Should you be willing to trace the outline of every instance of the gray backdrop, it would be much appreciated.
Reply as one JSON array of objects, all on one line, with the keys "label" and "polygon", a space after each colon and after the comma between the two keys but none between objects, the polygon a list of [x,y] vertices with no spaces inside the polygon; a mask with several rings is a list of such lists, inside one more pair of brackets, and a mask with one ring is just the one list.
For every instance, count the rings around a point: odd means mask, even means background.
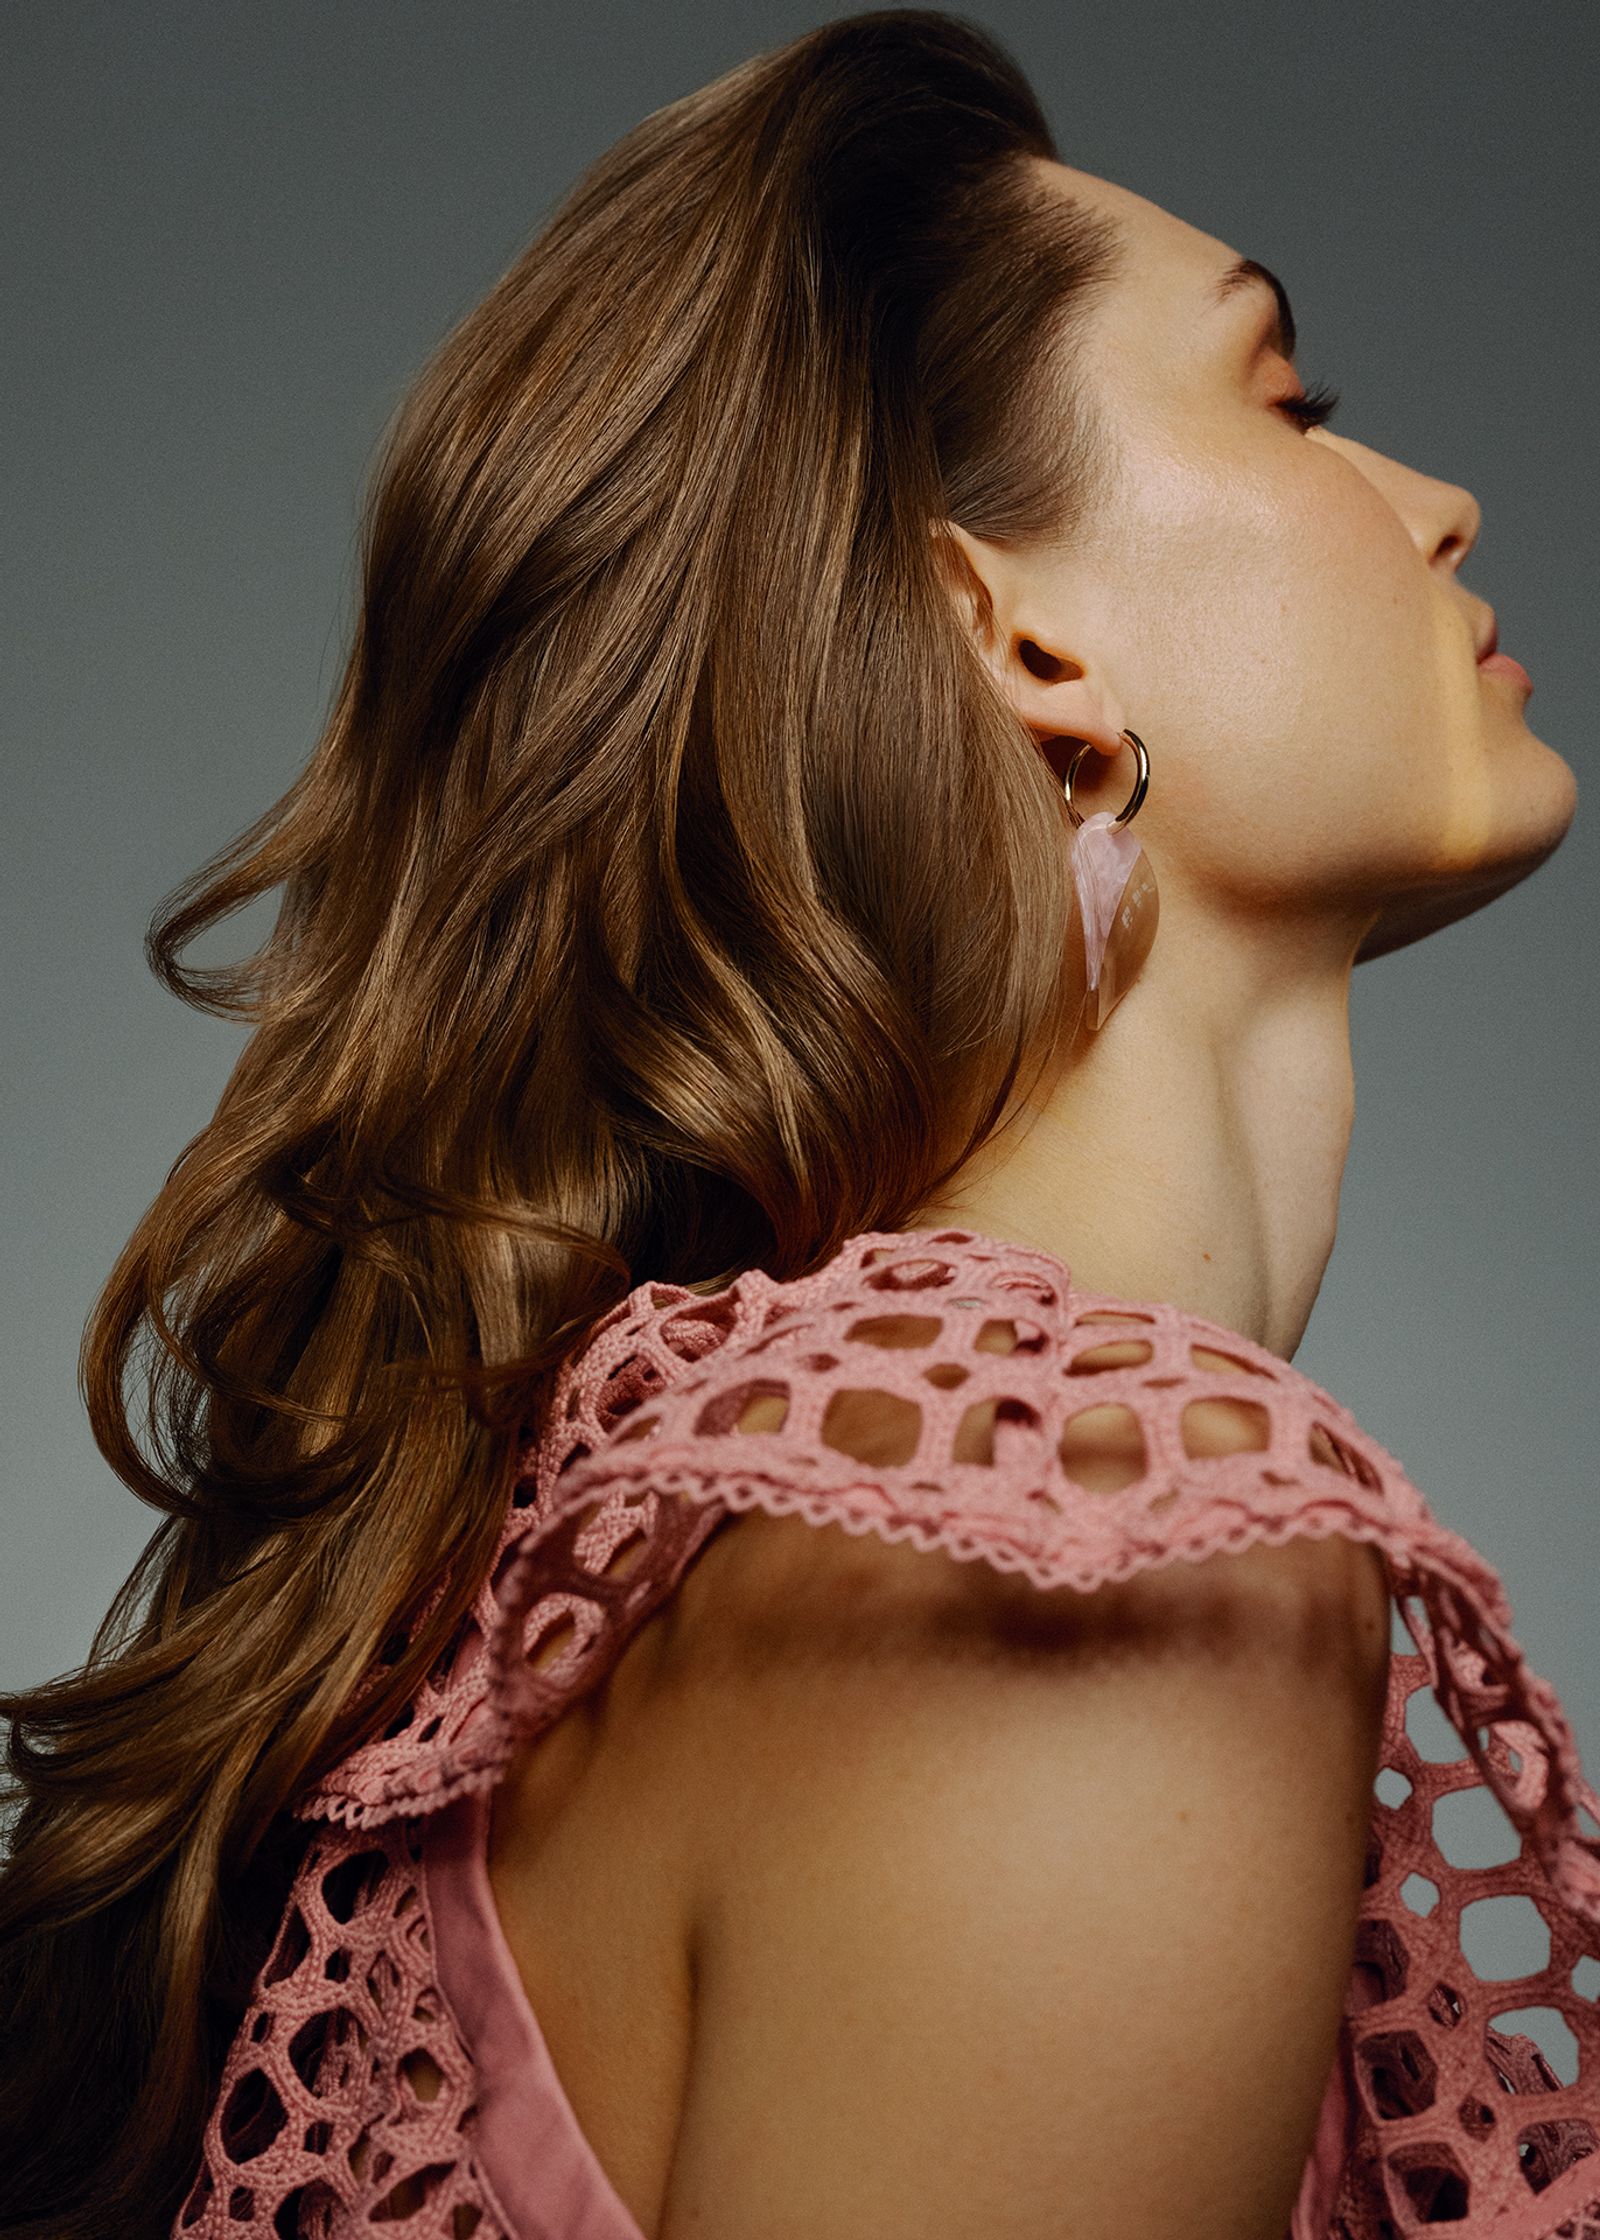
[{"label": "gray backdrop", "polygon": [[[140,938],[156,900],[282,791],[318,736],[349,618],[356,502],[380,426],[430,347],[505,267],[579,168],[644,112],[830,11],[772,4],[539,6],[487,0],[209,0],[10,0],[0,25],[7,229],[4,759],[6,1114],[0,1686],[38,1681],[74,1662],[153,1521],[98,1457],[74,1388],[76,1345],[96,1288],[180,1149],[210,1114],[242,1035],[165,997],[143,967]],[[1600,84],[1600,11],[1579,0],[1516,11],[1485,5],[1218,5],[1142,0],[1092,8],[996,0],[974,8],[1034,73],[1071,162],[1128,184],[1283,274],[1302,318],[1304,370],[1343,389],[1339,428],[1476,491],[1486,527],[1465,574],[1538,684],[1529,720],[1593,784],[1598,182],[1590,116]],[[1596,1273],[1597,820],[1586,801],[1561,851],[1531,881],[1472,920],[1355,975],[1358,1111],[1338,1245],[1298,1361],[1398,1455],[1441,1515],[1503,1571],[1524,1649],[1565,1696],[1592,1776],[1600,1772],[1600,1663],[1594,1655],[1600,1294]],[[253,914],[190,953],[202,962],[257,934]]]}]

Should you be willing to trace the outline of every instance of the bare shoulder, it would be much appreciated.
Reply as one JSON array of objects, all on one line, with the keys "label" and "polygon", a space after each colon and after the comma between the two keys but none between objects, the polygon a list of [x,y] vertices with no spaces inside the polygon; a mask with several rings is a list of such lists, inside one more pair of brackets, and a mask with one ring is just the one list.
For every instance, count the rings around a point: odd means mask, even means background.
[{"label": "bare shoulder", "polygon": [[1387,1578],[1375,1550],[1337,1537],[1159,1566],[1090,1595],[1040,1588],[994,1566],[789,1517],[746,1515],[723,1527],[683,1585],[671,1691],[697,1739],[690,1796],[695,2048],[660,2240],[806,2236],[1098,2240],[1171,2225],[1222,2240],[1280,2240],[1315,2128],[1351,1964],[1389,1655]]},{"label": "bare shoulder", "polygon": [[[1195,1563],[1172,1559],[1086,1596],[1067,1588],[1044,1589],[988,1560],[963,1558],[863,1531],[755,1510],[731,1518],[699,1557],[677,1598],[687,1664],[705,1681],[726,1673],[740,1685],[831,1659],[878,1664],[900,1647],[915,1655],[991,1656],[1048,1642],[1062,1652],[1125,1637],[1152,1656],[1180,1653],[1198,1628],[1214,1646],[1229,1629],[1246,1629],[1238,1648],[1263,1647],[1263,1629],[1299,1643],[1307,1655],[1343,1654],[1371,1685],[1387,1671],[1390,1600],[1387,1572],[1378,1550],[1344,1535],[1296,1537]],[[1071,1475],[1086,1501],[1127,1484],[1130,1443],[1113,1410],[1093,1410],[1076,1420]],[[1261,1436],[1257,1412],[1222,1398],[1202,1400],[1186,1412],[1186,1436],[1195,1455],[1212,1457],[1256,1447]],[[899,1428],[866,1406],[853,1412],[836,1442],[865,1462],[877,1459]]]}]

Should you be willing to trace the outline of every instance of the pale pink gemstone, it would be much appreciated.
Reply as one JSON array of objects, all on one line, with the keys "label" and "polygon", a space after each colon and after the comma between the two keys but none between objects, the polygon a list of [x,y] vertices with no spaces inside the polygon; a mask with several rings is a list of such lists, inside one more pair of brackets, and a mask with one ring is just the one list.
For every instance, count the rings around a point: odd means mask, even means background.
[{"label": "pale pink gemstone", "polygon": [[1117,826],[1112,812],[1098,811],[1074,831],[1072,865],[1084,934],[1088,1000],[1085,1014],[1092,1026],[1101,1026],[1136,975],[1154,939],[1158,905],[1154,876],[1139,840],[1130,828]]}]

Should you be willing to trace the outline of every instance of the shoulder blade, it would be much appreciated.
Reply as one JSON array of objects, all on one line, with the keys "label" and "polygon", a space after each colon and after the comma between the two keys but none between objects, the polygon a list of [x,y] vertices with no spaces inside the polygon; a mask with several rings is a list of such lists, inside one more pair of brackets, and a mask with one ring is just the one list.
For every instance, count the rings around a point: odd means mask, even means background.
[{"label": "shoulder blade", "polygon": [[1335,1538],[1163,1566],[1089,1595],[1036,1586],[977,1561],[761,1517],[710,1546],[684,1589],[686,1706],[698,1729],[695,2053],[661,2238],[931,2240],[982,2231],[987,2240],[1107,2240],[1180,2222],[1195,2238],[1281,2240],[1311,2146],[1350,1970],[1387,1669],[1387,1592],[1375,1550]]}]

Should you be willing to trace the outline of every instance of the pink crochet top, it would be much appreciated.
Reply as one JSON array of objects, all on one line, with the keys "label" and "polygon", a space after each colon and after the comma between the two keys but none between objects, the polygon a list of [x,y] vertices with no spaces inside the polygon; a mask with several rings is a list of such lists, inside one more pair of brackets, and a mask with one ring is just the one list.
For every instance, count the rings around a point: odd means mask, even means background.
[{"label": "pink crochet top", "polygon": [[[1395,1646],[1356,1948],[1335,2060],[1286,2240],[1402,2240],[1443,2224],[1466,2240],[1600,2240],[1600,1812],[1554,1690],[1525,1665],[1499,1578],[1473,1547],[1438,1523],[1400,1465],[1326,1392],[1258,1343],[1175,1308],[1083,1293],[1058,1258],[958,1228],[857,1235],[810,1277],[782,1283],[750,1270],[715,1295],[645,1282],[605,1317],[566,1366],[542,1432],[523,1448],[497,1557],[459,1637],[399,1722],[355,1751],[295,1807],[315,1828],[229,2056],[176,2235],[202,2240],[410,2233],[418,2240],[643,2240],[567,2103],[491,1903],[484,1849],[490,1792],[518,1739],[543,1728],[604,1675],[728,1512],[761,1507],[1088,1591],[1163,1561],[1341,1532],[1381,1550],[1409,1650]],[[1119,1492],[1088,1492],[1071,1478],[1060,1442],[1074,1414],[1111,1403],[1132,1411],[1144,1438],[1145,1471]],[[865,1386],[913,1404],[916,1439],[905,1462],[867,1465],[823,1440],[822,1415],[836,1391]],[[1198,1460],[1185,1448],[1185,1407],[1217,1395],[1254,1405],[1261,1446]],[[1476,1971],[1474,1909],[1509,1905],[1535,1946],[1527,1972],[1505,1980]],[[1504,1831],[1501,1864],[1452,1865],[1450,1817],[1470,1791]],[[953,1460],[961,1418],[993,1401],[992,1460]],[[746,1403],[769,1393],[788,1400],[778,1431],[739,1432]],[[917,1342],[886,1346],[874,1325],[910,1314]],[[570,1619],[567,1646],[534,1670],[539,1645]],[[998,1322],[1015,1336],[1003,1354],[982,1333]],[[1540,2041],[1517,2023],[1544,2009]],[[607,1564],[645,1541],[615,1577]]]}]

